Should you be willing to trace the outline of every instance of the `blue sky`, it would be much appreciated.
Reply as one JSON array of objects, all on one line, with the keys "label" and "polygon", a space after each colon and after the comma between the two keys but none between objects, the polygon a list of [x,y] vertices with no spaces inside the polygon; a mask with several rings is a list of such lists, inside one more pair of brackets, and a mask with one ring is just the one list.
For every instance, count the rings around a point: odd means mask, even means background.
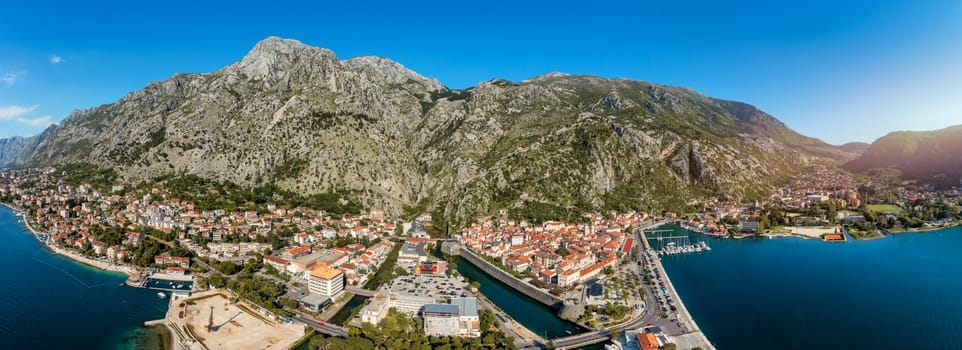
[{"label": "blue sky", "polygon": [[872,140],[894,130],[931,130],[962,122],[962,1],[743,1],[725,4],[716,1],[464,2],[315,1],[306,3],[276,2],[210,4],[203,1],[117,1],[83,5],[70,1],[36,1],[0,3],[0,137],[35,134],[73,111],[115,101],[127,93],[180,72],[210,72],[240,59],[257,41],[272,35],[297,39],[308,44],[333,49],[342,59],[362,55],[385,56],[456,89],[497,77],[516,81],[550,71],[628,78],[693,88],[707,95],[751,103],[772,114],[797,131],[835,143]]}]

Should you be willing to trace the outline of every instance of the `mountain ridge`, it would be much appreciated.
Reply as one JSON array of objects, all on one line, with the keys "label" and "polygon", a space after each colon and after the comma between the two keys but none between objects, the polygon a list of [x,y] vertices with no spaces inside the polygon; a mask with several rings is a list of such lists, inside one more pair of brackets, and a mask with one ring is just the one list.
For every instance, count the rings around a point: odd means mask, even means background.
[{"label": "mountain ridge", "polygon": [[841,150],[860,155],[866,151],[870,147],[871,143],[861,142],[850,142],[837,146]]},{"label": "mountain ridge", "polygon": [[115,168],[128,181],[138,181],[166,174],[189,174],[251,186],[268,183],[299,193],[354,192],[366,206],[397,214],[407,211],[431,211],[445,220],[463,223],[504,208],[530,214],[529,207],[552,211],[652,209],[683,206],[691,197],[713,195],[733,198],[760,197],[799,166],[811,162],[836,162],[851,159],[855,155],[794,131],[770,115],[746,103],[711,98],[690,89],[631,80],[548,73],[518,83],[496,78],[462,90],[452,90],[389,59],[365,56],[339,61],[333,51],[306,45],[294,40],[271,37],[256,44],[241,60],[207,74],[178,74],[130,93],[118,101],[74,113],[7,164],[63,164],[80,162]]},{"label": "mountain ridge", "polygon": [[847,163],[843,167],[850,171],[861,173],[868,173],[876,169],[896,169],[906,178],[933,182],[951,185],[958,185],[962,179],[962,125],[954,125],[942,129],[927,131],[900,131],[892,132],[876,140],[857,158]]}]

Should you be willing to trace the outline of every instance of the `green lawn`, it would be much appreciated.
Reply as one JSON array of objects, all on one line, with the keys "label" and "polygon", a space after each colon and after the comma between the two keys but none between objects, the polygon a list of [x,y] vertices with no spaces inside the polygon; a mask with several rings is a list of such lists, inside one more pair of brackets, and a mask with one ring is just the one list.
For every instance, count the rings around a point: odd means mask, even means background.
[{"label": "green lawn", "polygon": [[883,234],[878,230],[863,231],[851,228],[850,228],[848,232],[854,239],[858,240],[862,240],[878,238],[883,237]]},{"label": "green lawn", "polygon": [[885,214],[897,214],[901,213],[901,209],[897,206],[892,204],[865,204],[866,210],[878,213]]}]

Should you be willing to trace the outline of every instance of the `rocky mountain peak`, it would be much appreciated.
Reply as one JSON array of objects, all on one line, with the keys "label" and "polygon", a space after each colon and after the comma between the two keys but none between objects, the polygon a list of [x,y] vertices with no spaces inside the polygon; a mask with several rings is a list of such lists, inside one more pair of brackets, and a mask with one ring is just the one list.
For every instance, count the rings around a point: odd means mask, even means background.
[{"label": "rocky mountain peak", "polygon": [[570,75],[562,72],[552,71],[554,72],[549,72],[527,79],[523,80],[522,83],[532,82],[537,81],[550,79],[555,78],[566,77]]},{"label": "rocky mountain peak", "polygon": [[308,50],[326,51],[328,53],[333,56],[334,53],[326,49],[307,45],[297,40],[291,39],[286,39],[274,36],[272,36],[258,42],[247,55],[245,60],[253,55],[276,54],[293,54],[299,51]]},{"label": "rocky mountain peak", "polygon": [[361,56],[341,61],[342,64],[350,69],[389,84],[406,84],[413,81],[422,85],[429,91],[441,91],[447,88],[436,79],[424,77],[415,72],[392,60],[375,56]]},{"label": "rocky mountain peak", "polygon": [[325,62],[333,62],[337,60],[335,53],[327,49],[306,45],[297,40],[280,38],[271,36],[259,42],[246,54],[242,60],[225,68],[230,71],[242,72],[249,77],[257,79],[277,78],[278,73],[289,70],[298,62],[304,61],[314,63]]}]

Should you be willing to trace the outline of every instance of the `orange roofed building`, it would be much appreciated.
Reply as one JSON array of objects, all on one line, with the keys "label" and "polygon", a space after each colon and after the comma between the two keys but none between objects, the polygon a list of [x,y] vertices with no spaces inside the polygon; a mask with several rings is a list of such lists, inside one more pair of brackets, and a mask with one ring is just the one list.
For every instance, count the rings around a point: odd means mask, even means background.
[{"label": "orange roofed building", "polygon": [[640,350],[656,350],[660,348],[659,344],[656,337],[654,333],[639,333],[635,335],[638,342]]},{"label": "orange roofed building", "polygon": [[327,297],[333,300],[343,294],[344,284],[344,275],[342,271],[337,269],[332,268],[323,263],[311,270],[309,277],[309,289],[310,293]]},{"label": "orange roofed building", "polygon": [[825,234],[824,239],[826,241],[845,241],[844,235],[840,234],[836,234],[832,233],[834,234]]}]

